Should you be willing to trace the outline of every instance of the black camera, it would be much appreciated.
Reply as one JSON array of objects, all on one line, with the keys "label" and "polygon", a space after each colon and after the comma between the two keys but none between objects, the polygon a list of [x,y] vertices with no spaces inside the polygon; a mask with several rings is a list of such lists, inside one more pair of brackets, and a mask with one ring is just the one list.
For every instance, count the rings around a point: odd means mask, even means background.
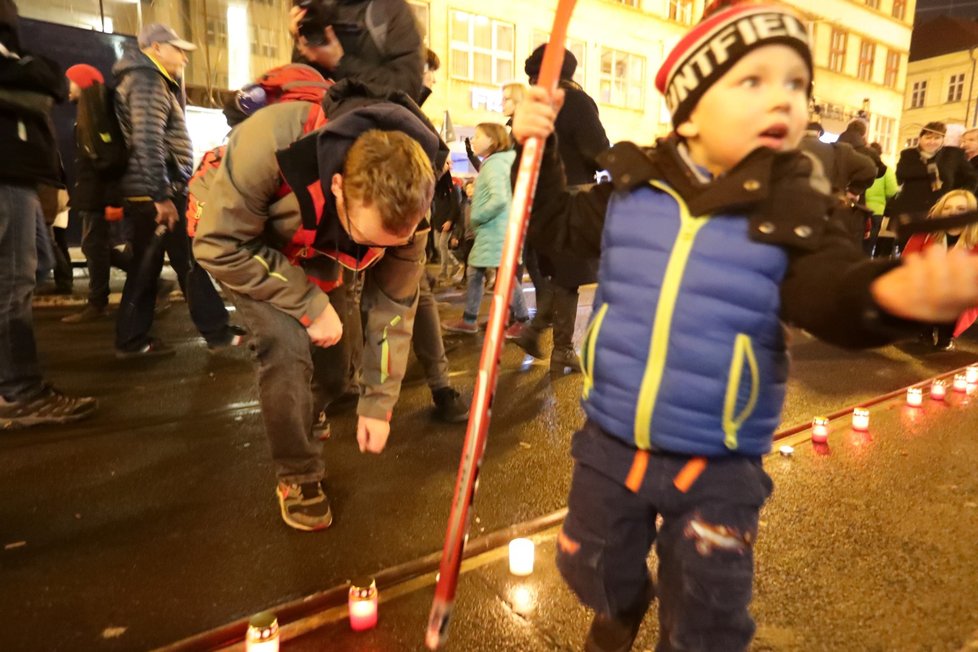
[{"label": "black camera", "polygon": [[299,34],[305,38],[308,44],[316,46],[325,44],[326,40],[324,34],[325,28],[337,22],[338,14],[338,0],[293,0],[293,5],[307,11],[299,24],[298,29]]}]

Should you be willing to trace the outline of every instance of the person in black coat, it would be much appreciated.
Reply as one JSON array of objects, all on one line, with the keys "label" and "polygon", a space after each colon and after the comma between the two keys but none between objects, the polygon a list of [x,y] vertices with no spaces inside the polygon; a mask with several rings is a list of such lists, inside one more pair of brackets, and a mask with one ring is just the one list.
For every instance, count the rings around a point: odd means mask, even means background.
[{"label": "person in black coat", "polygon": [[[552,252],[543,254],[529,245],[525,251],[526,265],[536,289],[537,311],[528,328],[514,341],[533,357],[542,358],[541,334],[552,322],[554,346],[551,358],[551,369],[581,371],[572,341],[576,319],[579,286],[595,282],[597,275],[597,260],[562,255]],[[595,159],[609,147],[609,141],[600,120],[596,102],[572,79],[578,65],[575,56],[566,49],[558,85],[565,93],[564,105],[556,121],[557,146],[569,186],[582,186],[594,183],[596,174],[601,168]],[[537,82],[546,44],[536,48],[524,64],[531,85]]]},{"label": "person in black coat", "polygon": [[850,145],[856,152],[873,160],[877,170],[875,178],[880,178],[885,174],[887,167],[877,152],[868,146],[867,137],[867,127],[866,123],[863,119],[857,118],[851,121],[847,126],[846,130],[842,132],[836,142]]},{"label": "person in black coat", "polygon": [[[956,189],[964,189],[974,192],[978,183],[978,174],[969,163],[963,149],[944,145],[946,130],[944,123],[931,121],[922,128],[917,146],[902,150],[896,169],[897,181],[902,185],[901,190],[887,208],[889,216],[908,215],[915,221],[924,221],[930,208],[946,193]],[[906,238],[900,238],[901,249],[906,242]]]},{"label": "person in black coat", "polygon": [[54,103],[66,99],[66,83],[57,65],[43,56],[32,55],[21,46],[17,7],[12,0],[0,0],[0,149],[4,154],[0,159],[0,265],[0,285],[3,289],[3,300],[0,304],[0,429],[72,422],[90,416],[98,406],[95,398],[72,398],[53,388],[43,377],[38,358],[33,326],[32,301],[35,283],[37,220],[41,210],[37,187],[41,182],[62,188],[60,162],[49,112]]}]

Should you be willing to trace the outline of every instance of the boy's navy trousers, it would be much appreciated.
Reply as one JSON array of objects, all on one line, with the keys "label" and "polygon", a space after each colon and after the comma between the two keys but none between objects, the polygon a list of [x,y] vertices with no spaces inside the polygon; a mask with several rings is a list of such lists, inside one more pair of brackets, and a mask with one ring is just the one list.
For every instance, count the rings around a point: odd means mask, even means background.
[{"label": "boy's navy trousers", "polygon": [[629,623],[643,617],[654,587],[645,561],[654,542],[660,565],[654,592],[659,601],[660,639],[656,652],[678,650],[731,652],[747,649],[756,627],[747,609],[752,596],[753,548],[757,533],[759,510],[774,486],[757,458],[738,456],[705,458],[636,449],[605,433],[590,420],[573,436],[572,449],[575,466],[568,504],[569,512],[558,537],[557,564],[562,576],[583,603],[601,613]]}]

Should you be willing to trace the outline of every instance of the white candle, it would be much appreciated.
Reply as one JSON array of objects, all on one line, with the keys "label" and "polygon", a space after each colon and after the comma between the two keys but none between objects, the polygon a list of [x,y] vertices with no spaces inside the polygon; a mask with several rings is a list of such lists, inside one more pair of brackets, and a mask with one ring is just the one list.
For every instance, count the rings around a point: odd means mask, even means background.
[{"label": "white candle", "polygon": [[250,618],[246,638],[246,652],[279,652],[279,628],[275,615],[269,612],[262,612]]},{"label": "white candle", "polygon": [[965,374],[955,374],[953,382],[953,387],[955,391],[961,392],[965,392],[967,389],[968,382]]},{"label": "white candle", "polygon": [[922,390],[918,387],[910,387],[907,391],[907,395],[906,399],[907,405],[914,407],[918,407],[922,405]]},{"label": "white candle", "polygon": [[934,380],[931,386],[930,396],[933,400],[942,401],[944,400],[946,393],[946,383],[941,380]]},{"label": "white candle", "polygon": [[376,626],[378,618],[378,605],[379,597],[375,581],[371,578],[364,578],[352,581],[348,596],[348,603],[349,619],[351,627],[354,631],[362,631],[370,629]]},{"label": "white candle", "polygon": [[812,424],[812,443],[827,443],[828,429],[829,419],[825,417],[814,417]]},{"label": "white candle", "polygon": [[534,566],[535,548],[533,541],[525,538],[518,538],[511,541],[509,545],[509,565],[510,571],[513,575],[522,576],[527,576],[532,574]]},{"label": "white candle", "polygon": [[858,431],[866,431],[869,427],[869,418],[870,420],[869,410],[864,408],[854,408],[852,416],[852,428]]},{"label": "white candle", "polygon": [[967,367],[965,372],[966,380],[967,384],[978,384],[978,364],[972,364]]}]

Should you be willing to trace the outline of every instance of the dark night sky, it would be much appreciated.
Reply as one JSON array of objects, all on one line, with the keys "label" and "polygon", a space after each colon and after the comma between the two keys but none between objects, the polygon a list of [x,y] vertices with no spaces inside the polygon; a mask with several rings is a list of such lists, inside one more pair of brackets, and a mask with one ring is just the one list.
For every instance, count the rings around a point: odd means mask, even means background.
[{"label": "dark night sky", "polygon": [[920,23],[941,15],[949,15],[966,18],[978,18],[978,0],[918,0],[916,8],[916,22]]}]

